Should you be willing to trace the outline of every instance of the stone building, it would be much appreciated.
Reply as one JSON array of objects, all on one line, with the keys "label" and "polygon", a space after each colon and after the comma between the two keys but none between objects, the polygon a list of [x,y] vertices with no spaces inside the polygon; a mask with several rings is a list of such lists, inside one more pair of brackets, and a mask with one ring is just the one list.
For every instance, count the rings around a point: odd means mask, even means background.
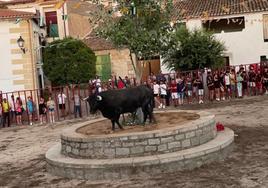
[{"label": "stone building", "polygon": [[40,59],[40,48],[41,32],[39,27],[35,18],[35,14],[28,12],[18,11],[6,9],[0,9],[0,58],[1,56],[0,65],[0,89],[2,92],[6,92],[18,90],[30,90],[39,88],[43,81],[38,78],[40,77],[38,63]]}]

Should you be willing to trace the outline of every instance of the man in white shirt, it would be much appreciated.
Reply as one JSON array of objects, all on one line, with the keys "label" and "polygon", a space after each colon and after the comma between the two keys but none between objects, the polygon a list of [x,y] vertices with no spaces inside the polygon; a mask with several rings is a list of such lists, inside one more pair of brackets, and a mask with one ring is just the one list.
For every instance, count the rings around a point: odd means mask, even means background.
[{"label": "man in white shirt", "polygon": [[63,92],[62,94],[62,90],[61,93],[58,94],[58,102],[59,108],[61,111],[61,116],[64,117],[65,115],[65,108],[66,110],[65,102],[67,97],[66,96]]}]

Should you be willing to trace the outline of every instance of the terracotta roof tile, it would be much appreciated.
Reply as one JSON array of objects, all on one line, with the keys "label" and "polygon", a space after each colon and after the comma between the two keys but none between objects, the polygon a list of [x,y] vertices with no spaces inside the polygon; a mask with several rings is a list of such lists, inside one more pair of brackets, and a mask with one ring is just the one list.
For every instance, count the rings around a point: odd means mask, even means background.
[{"label": "terracotta roof tile", "polygon": [[16,4],[31,3],[37,1],[35,0],[15,0],[5,1],[1,0],[3,1],[0,0],[0,5],[5,5]]},{"label": "terracotta roof tile", "polygon": [[108,50],[115,49],[114,44],[113,46],[112,42],[105,40],[107,39],[101,38],[92,34],[90,35],[83,40],[84,43],[94,51]]},{"label": "terracotta roof tile", "polygon": [[175,10],[173,18],[177,19],[194,18],[201,17],[205,18],[208,17],[219,16],[230,15],[248,13],[266,11],[268,11],[268,0],[174,0],[174,6]]},{"label": "terracotta roof tile", "polygon": [[6,19],[21,18],[29,18],[34,17],[35,14],[28,12],[17,11],[8,9],[0,9],[0,19]]}]

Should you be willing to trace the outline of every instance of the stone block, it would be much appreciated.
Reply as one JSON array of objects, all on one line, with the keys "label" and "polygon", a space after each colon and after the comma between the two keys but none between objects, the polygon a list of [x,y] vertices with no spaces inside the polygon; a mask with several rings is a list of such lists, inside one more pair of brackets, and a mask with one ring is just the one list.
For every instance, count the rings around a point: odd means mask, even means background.
[{"label": "stone block", "polygon": [[131,153],[130,152],[129,148],[116,148],[116,156],[127,156]]},{"label": "stone block", "polygon": [[186,148],[191,146],[191,144],[190,139],[185,139],[187,140],[183,140],[181,144],[182,144],[182,148]]},{"label": "stone block", "polygon": [[103,142],[94,142],[94,147],[100,148],[103,147]]},{"label": "stone block", "polygon": [[200,138],[198,137],[194,137],[190,139],[191,141],[191,146],[195,146],[199,145],[200,141]]},{"label": "stone block", "polygon": [[68,144],[66,147],[66,152],[69,153],[70,153],[72,149]]},{"label": "stone block", "polygon": [[85,149],[88,148],[88,144],[86,143],[81,143],[81,149]]},{"label": "stone block", "polygon": [[148,145],[148,144],[147,140],[142,140],[135,142],[135,145],[138,146],[144,146]]},{"label": "stone block", "polygon": [[179,140],[177,141],[182,140],[185,138],[185,134],[180,134],[175,136],[175,140]]},{"label": "stone block", "polygon": [[148,141],[150,146],[151,145],[159,145],[160,143],[160,139],[156,138],[157,139],[149,139]]},{"label": "stone block", "polygon": [[192,132],[187,132],[185,135],[186,139],[191,138],[195,136],[195,131],[190,131]]},{"label": "stone block", "polygon": [[134,143],[132,142],[123,142],[122,145],[124,147],[130,147],[134,146]]},{"label": "stone block", "polygon": [[115,156],[115,149],[104,149],[104,155],[108,157],[109,158],[111,158]]},{"label": "stone block", "polygon": [[174,142],[168,143],[168,149],[179,148],[181,147],[181,142],[178,141]]},{"label": "stone block", "polygon": [[159,152],[167,150],[167,144],[161,144],[163,145],[159,145],[157,148],[157,151],[161,151]]},{"label": "stone block", "polygon": [[155,146],[145,146],[145,151],[147,152],[156,151],[157,149],[157,147]]},{"label": "stone block", "polygon": [[174,137],[172,136],[169,137],[161,138],[161,144],[164,143],[168,143],[174,141]]},{"label": "stone block", "polygon": [[142,146],[136,146],[138,147],[134,147],[130,148],[131,154],[139,154],[144,152],[144,147]]},{"label": "stone block", "polygon": [[72,149],[72,154],[76,155],[74,156],[79,156],[79,151],[80,153],[79,149],[75,148]]},{"label": "stone block", "polygon": [[202,129],[198,129],[197,131],[196,129],[196,136],[201,136],[202,134]]}]

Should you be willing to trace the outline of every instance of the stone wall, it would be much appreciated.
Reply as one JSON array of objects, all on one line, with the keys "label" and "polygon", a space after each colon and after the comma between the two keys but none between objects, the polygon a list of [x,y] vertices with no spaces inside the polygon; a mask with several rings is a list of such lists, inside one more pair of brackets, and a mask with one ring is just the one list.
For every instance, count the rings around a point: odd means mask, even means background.
[{"label": "stone wall", "polygon": [[203,144],[215,138],[216,134],[215,121],[214,116],[202,116],[201,118],[188,123],[183,126],[176,126],[171,128],[163,129],[160,131],[149,131],[138,134],[125,134],[120,136],[114,137],[82,138],[72,137],[72,134],[62,134],[61,139],[62,148],[61,150],[62,154],[74,158],[104,159],[109,158],[120,158],[141,156],[145,156],[168,153],[177,151],[189,148]]}]

